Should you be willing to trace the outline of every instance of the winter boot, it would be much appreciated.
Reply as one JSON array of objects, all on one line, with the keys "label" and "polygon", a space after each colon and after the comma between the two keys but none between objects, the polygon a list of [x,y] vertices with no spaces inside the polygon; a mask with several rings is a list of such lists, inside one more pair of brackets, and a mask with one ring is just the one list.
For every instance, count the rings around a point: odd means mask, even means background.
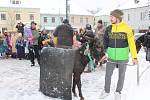
[{"label": "winter boot", "polygon": [[31,67],[36,65],[34,64],[36,63],[33,63],[32,62]]},{"label": "winter boot", "polygon": [[105,92],[105,91],[104,89],[101,93],[99,98],[101,99],[105,99],[108,95],[109,97],[109,93]]},{"label": "winter boot", "polygon": [[114,100],[121,100],[121,93],[117,92],[115,92],[115,95]]}]

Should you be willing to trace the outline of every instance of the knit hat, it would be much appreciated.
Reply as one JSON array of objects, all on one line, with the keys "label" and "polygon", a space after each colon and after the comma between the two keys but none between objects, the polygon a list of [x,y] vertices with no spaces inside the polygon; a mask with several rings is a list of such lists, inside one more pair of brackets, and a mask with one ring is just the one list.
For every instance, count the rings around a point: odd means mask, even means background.
[{"label": "knit hat", "polygon": [[117,9],[112,11],[111,11],[110,15],[111,15],[117,18],[121,21],[123,16],[123,12],[119,9]]}]

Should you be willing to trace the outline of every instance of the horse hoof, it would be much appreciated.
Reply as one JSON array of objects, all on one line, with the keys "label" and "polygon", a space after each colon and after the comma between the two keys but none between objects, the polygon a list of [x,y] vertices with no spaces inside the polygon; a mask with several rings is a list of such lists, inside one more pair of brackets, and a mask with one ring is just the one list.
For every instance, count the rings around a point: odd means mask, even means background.
[{"label": "horse hoof", "polygon": [[77,94],[76,93],[72,94],[75,96],[73,97],[77,97]]},{"label": "horse hoof", "polygon": [[81,97],[80,100],[84,100],[84,97]]}]

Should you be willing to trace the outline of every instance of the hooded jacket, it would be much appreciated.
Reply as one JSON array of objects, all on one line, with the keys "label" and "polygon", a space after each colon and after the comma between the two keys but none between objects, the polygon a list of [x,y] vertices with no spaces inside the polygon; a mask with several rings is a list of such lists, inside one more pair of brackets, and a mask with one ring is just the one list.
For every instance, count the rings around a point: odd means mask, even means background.
[{"label": "hooded jacket", "polygon": [[73,44],[73,28],[68,24],[61,24],[63,25],[59,25],[56,29],[54,33],[53,32],[54,37],[57,37],[57,44],[55,45],[60,46],[70,46],[70,48]]},{"label": "hooded jacket", "polygon": [[137,58],[137,54],[134,38],[133,33],[131,27],[124,23],[125,22],[121,22],[117,24],[113,24],[107,27],[104,35],[104,48],[106,51],[108,55],[108,58],[114,60],[128,60],[129,56],[129,52],[130,50],[132,59]]}]

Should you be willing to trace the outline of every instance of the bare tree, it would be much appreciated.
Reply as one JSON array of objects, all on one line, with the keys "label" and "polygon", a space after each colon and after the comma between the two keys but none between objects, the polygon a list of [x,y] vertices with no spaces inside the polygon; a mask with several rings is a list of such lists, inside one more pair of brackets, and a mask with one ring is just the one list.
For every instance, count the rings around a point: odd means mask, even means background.
[{"label": "bare tree", "polygon": [[12,31],[13,31],[16,25],[16,12],[12,9],[8,8],[7,17],[7,23],[9,26],[11,30]]}]

